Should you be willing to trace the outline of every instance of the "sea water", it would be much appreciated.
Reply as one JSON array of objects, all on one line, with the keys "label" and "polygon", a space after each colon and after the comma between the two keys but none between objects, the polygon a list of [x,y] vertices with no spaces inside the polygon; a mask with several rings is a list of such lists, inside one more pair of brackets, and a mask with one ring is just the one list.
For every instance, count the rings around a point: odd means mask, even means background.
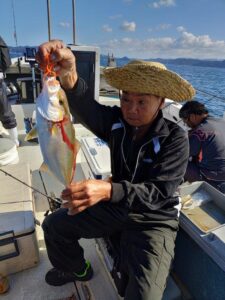
[{"label": "sea water", "polygon": [[[191,83],[197,91],[196,92],[196,97],[193,99],[205,104],[211,116],[218,117],[222,117],[225,111],[225,68],[207,67],[194,66],[184,65],[178,65],[168,64],[167,68],[179,74]],[[206,94],[210,94],[218,96],[219,98],[214,97]]]},{"label": "sea water", "polygon": [[[193,85],[196,90],[196,95],[194,99],[206,105],[210,115],[216,117],[222,117],[225,112],[225,68],[207,67],[184,65],[166,64],[166,67],[170,70],[177,73],[183,77],[187,80]],[[124,61],[120,60],[119,66],[125,65],[123,64],[128,62]],[[214,98],[212,95],[218,96]]]}]

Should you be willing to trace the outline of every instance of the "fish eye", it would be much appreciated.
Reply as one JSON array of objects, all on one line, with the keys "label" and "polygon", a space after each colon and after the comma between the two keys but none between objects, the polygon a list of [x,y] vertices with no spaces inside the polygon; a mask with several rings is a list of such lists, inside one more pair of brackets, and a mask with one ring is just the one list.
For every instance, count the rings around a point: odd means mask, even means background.
[{"label": "fish eye", "polygon": [[63,101],[61,100],[59,100],[59,104],[62,105],[63,105]]}]

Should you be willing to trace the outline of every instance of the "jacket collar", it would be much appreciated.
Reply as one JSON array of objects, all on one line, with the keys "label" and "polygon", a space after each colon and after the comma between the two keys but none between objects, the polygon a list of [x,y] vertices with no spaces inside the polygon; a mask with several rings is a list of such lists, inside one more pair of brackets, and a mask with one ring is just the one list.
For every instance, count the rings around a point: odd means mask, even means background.
[{"label": "jacket collar", "polygon": [[[153,122],[146,134],[144,140],[148,140],[156,136],[168,136],[170,131],[164,118],[163,117],[162,111],[160,110],[156,118]],[[125,128],[129,131],[133,129],[132,128],[122,117],[122,123]]]},{"label": "jacket collar", "polygon": [[163,117],[162,111],[160,110],[156,118],[153,122],[149,129],[148,133],[152,136],[168,136],[170,131],[164,118]]}]

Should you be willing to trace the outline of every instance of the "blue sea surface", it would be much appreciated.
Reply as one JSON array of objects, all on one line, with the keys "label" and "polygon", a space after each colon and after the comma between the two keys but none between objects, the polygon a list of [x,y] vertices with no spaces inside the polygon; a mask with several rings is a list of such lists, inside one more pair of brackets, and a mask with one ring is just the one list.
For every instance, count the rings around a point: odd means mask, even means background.
[{"label": "blue sea surface", "polygon": [[[182,65],[178,65],[168,64],[167,68],[179,74],[187,80],[193,85],[196,90],[196,95],[194,99],[202,103],[204,103],[209,111],[210,115],[218,117],[222,117],[225,110],[225,69],[221,68],[209,67],[205,67]],[[210,96],[214,95],[218,97]]]},{"label": "blue sea surface", "polygon": [[[190,82],[196,90],[196,94],[193,100],[196,100],[200,102],[205,104],[211,116],[218,117],[222,117],[225,112],[225,68],[208,67],[185,65],[166,64],[166,67],[170,70],[177,73]],[[127,63],[130,60],[126,59],[120,59],[118,65],[120,67]],[[214,94],[217,97],[213,97]]]}]

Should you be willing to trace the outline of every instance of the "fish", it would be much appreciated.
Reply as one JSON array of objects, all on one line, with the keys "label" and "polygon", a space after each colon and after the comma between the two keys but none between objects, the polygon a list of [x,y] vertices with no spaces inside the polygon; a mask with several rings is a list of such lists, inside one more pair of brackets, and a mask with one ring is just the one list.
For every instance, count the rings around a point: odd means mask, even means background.
[{"label": "fish", "polygon": [[76,157],[80,147],[75,135],[75,130],[72,121],[68,103],[66,95],[55,76],[44,76],[42,91],[36,99],[36,124],[26,136],[25,141],[38,137],[39,142],[43,159],[43,163],[40,169],[49,172],[55,176],[59,182],[66,186],[72,182],[74,175],[76,163]]}]

